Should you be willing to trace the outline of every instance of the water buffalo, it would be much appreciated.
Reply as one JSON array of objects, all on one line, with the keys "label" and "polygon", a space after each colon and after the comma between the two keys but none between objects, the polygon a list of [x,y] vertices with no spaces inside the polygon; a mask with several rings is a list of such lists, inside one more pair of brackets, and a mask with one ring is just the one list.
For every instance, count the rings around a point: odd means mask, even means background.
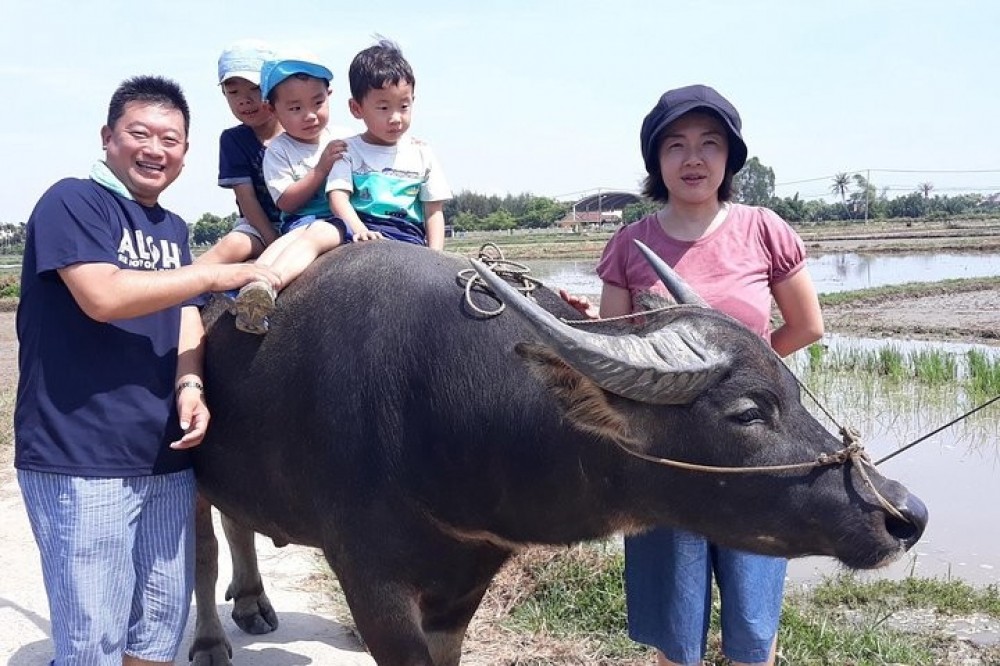
[{"label": "water buffalo", "polygon": [[[809,462],[842,446],[804,409],[794,377],[761,339],[722,313],[682,304],[632,330],[571,328],[547,313],[573,318],[576,313],[546,288],[537,292],[537,303],[505,292],[508,311],[492,318],[470,309],[456,277],[469,261],[400,242],[354,244],[331,252],[284,292],[266,337],[239,334],[227,314],[208,330],[205,379],[214,422],[197,454],[196,469],[203,494],[238,523],[277,540],[320,547],[341,584],[355,622],[375,661],[382,666],[455,666],[466,628],[496,570],[523,544],[566,544],[664,524],[695,530],[724,545],[782,556],[827,555],[858,568],[879,567],[898,557],[921,536],[927,517],[923,504],[899,484],[872,472],[869,486],[852,464],[738,475],[682,470],[649,462],[624,451],[715,466],[753,466]],[[243,606],[243,624],[270,628],[254,612],[270,612],[253,563],[238,570],[229,591]],[[228,663],[220,624],[200,614],[194,658]],[[472,293],[481,308],[497,305],[486,293]],[[899,512],[887,511],[872,488]]]}]

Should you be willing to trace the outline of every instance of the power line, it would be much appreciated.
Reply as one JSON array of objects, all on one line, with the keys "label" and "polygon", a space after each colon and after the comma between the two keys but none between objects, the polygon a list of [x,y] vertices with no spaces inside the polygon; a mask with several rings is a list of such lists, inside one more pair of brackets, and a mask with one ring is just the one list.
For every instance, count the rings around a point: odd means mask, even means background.
[{"label": "power line", "polygon": [[[917,169],[874,169],[859,169],[841,172],[850,175],[864,173],[901,173],[924,174],[978,174],[991,173],[1000,174],[1000,169],[925,169],[921,170]],[[839,173],[825,176],[775,183],[774,188],[811,182],[828,181],[833,180]]]},{"label": "power line", "polygon": [[871,172],[892,173],[939,173],[962,174],[991,173],[1000,173],[1000,169],[959,170],[948,169],[940,170],[918,170],[896,169],[870,169]]}]

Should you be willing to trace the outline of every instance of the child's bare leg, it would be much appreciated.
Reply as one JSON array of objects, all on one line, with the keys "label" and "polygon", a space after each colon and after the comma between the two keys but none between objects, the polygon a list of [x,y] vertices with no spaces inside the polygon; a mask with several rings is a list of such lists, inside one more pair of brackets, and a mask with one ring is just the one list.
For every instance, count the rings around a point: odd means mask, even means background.
[{"label": "child's bare leg", "polygon": [[[235,324],[240,331],[262,335],[268,331],[268,317],[275,307],[276,292],[268,282],[252,282],[241,288],[231,310],[236,317]],[[291,230],[277,239],[263,251],[256,263],[271,266],[278,261],[283,253],[299,240],[309,226],[305,225]]]},{"label": "child's bare leg", "polygon": [[269,266],[273,266],[283,252],[299,238],[303,235],[310,225],[305,225],[291,230],[280,236],[263,251],[257,259],[257,263]]},{"label": "child's bare leg", "polygon": [[195,259],[195,263],[222,264],[240,263],[257,257],[264,250],[263,243],[258,239],[244,233],[232,231],[228,233],[207,251]]},{"label": "child's bare leg", "polygon": [[302,233],[297,240],[286,247],[271,265],[272,269],[280,276],[283,288],[297,278],[320,255],[342,244],[344,238],[336,225],[322,220],[318,220],[303,228]]},{"label": "child's bare leg", "polygon": [[[320,220],[288,233],[269,247],[257,262],[266,262],[270,259],[270,266],[281,278],[283,288],[300,275],[318,256],[342,243],[343,238],[338,228],[332,224]],[[277,294],[268,283],[254,282],[242,288],[236,300],[236,325],[241,331],[258,334],[266,333],[269,325],[268,317],[274,311]]]}]

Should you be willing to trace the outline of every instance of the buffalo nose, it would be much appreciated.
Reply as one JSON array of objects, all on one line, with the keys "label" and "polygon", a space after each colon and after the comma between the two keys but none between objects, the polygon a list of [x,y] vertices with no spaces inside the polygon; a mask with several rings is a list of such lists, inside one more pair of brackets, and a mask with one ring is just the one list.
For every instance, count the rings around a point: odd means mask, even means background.
[{"label": "buffalo nose", "polygon": [[902,520],[891,514],[886,513],[886,527],[888,532],[902,542],[908,551],[921,537],[925,529],[928,519],[928,511],[926,505],[916,496],[912,494],[907,494],[906,498],[900,503],[895,506],[906,520]]}]

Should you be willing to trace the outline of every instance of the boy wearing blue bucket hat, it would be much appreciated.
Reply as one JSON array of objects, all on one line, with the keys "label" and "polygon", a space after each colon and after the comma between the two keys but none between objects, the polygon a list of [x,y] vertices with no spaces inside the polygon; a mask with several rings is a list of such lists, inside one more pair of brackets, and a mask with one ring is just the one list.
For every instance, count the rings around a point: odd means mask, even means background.
[{"label": "boy wearing blue bucket hat", "polygon": [[[257,262],[271,267],[280,256],[285,285],[296,277],[318,256],[352,238],[341,220],[334,218],[326,196],[326,181],[332,167],[347,147],[341,139],[354,133],[350,129],[328,126],[331,71],[308,56],[272,59],[263,63],[260,73],[260,92],[284,130],[267,148],[263,162],[264,178],[270,193],[281,213],[281,237],[266,249]],[[270,284],[261,282],[248,285],[241,290],[235,301],[236,326],[244,332],[264,334],[268,327],[267,315],[273,310],[276,293]]]}]

